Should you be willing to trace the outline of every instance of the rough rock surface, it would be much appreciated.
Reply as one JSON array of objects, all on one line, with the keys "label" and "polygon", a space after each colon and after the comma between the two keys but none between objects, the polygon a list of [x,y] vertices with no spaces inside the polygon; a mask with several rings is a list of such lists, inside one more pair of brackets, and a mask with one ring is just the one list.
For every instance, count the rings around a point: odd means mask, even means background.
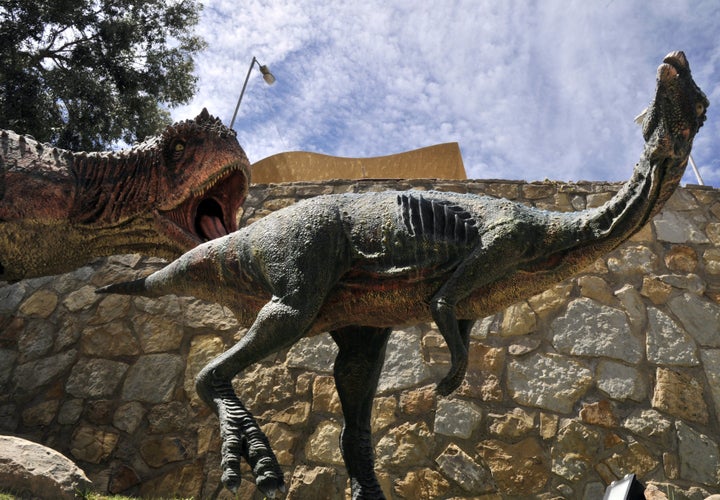
[{"label": "rough rock surface", "polygon": [[70,460],[56,451],[39,444],[18,437],[0,436],[0,483],[4,492],[9,492],[24,498],[28,497],[52,500],[73,500],[78,492],[88,491],[91,484],[85,473]]}]

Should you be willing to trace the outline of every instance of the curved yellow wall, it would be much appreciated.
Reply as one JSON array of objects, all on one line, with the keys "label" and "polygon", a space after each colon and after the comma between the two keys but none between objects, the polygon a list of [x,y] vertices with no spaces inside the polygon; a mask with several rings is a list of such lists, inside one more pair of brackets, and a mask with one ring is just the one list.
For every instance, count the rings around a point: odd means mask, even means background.
[{"label": "curved yellow wall", "polygon": [[252,165],[252,183],[259,184],[302,181],[318,181],[334,179],[392,179],[396,178],[411,179],[429,178],[446,179],[467,179],[458,143],[445,143],[396,154],[369,158],[345,158],[307,152],[284,152],[265,158]]}]

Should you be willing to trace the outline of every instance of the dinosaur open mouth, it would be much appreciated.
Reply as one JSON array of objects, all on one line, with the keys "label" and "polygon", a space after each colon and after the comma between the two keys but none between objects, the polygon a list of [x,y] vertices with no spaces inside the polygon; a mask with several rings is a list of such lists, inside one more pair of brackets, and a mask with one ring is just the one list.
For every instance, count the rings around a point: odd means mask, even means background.
[{"label": "dinosaur open mouth", "polygon": [[182,246],[190,248],[196,244],[226,235],[237,230],[238,224],[237,220],[238,212],[245,200],[248,189],[248,179],[244,168],[232,166],[226,174],[215,180],[199,192],[194,194],[175,209],[161,213],[165,219],[172,222],[171,227],[167,228],[172,238],[185,243]]}]

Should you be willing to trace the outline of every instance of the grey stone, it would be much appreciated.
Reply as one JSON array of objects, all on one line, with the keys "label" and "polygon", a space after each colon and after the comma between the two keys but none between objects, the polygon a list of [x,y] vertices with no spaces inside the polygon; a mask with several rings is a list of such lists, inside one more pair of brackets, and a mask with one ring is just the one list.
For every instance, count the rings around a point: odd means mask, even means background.
[{"label": "grey stone", "polygon": [[665,365],[694,366],[699,364],[696,345],[691,337],[667,315],[656,308],[652,307],[648,309],[648,331],[646,343],[647,360],[653,363]]},{"label": "grey stone", "polygon": [[567,354],[595,357],[599,356],[613,358],[633,363],[639,362],[642,358],[642,347],[639,339],[632,335],[625,314],[617,309],[605,306],[587,298],[580,298],[571,302],[568,306],[566,314],[553,321],[550,327],[553,345],[559,352]]},{"label": "grey stone", "polygon": [[145,409],[141,403],[134,401],[121,405],[115,412],[113,419],[113,426],[120,430],[127,432],[129,434],[133,434],[140,424],[145,413]]},{"label": "grey stone", "polygon": [[706,283],[696,274],[678,275],[672,274],[664,275],[657,276],[660,280],[676,288],[687,290],[697,295],[702,295],[706,289]]},{"label": "grey stone", "polygon": [[122,390],[122,400],[133,400],[152,403],[158,403],[170,401],[184,368],[184,362],[179,355],[161,353],[142,356],[129,368]]},{"label": "grey stone", "polygon": [[596,383],[599,389],[613,399],[623,401],[625,400],[642,401],[647,398],[648,384],[641,371],[635,368],[615,361],[603,360],[598,364],[596,376],[597,378]]},{"label": "grey stone", "polygon": [[378,386],[378,393],[408,388],[421,384],[431,376],[431,369],[423,362],[422,351],[422,332],[417,328],[407,328],[407,329],[393,331],[388,342],[385,361]]},{"label": "grey stone", "polygon": [[292,346],[287,355],[287,366],[293,368],[300,368],[325,373],[332,373],[334,360],[338,352],[337,346],[332,339],[329,334],[326,333],[312,337],[302,338]]},{"label": "grey stone", "polygon": [[27,290],[23,282],[19,282],[11,285],[7,285],[0,287],[0,314],[6,314],[14,312],[25,296]]},{"label": "grey stone", "polygon": [[455,444],[451,444],[436,458],[436,462],[443,475],[453,480],[464,490],[476,494],[493,491],[495,488],[491,475],[487,470],[476,462]]},{"label": "grey stone", "polygon": [[470,402],[459,400],[451,400],[441,399],[437,405],[435,416],[434,429],[435,433],[463,439],[468,439],[479,426],[482,419],[482,412],[480,408],[474,404]]},{"label": "grey stone", "polygon": [[562,424],[557,436],[555,445],[551,447],[552,472],[570,481],[577,481],[586,475],[595,459],[602,448],[602,434],[592,427],[584,425],[576,420],[568,420]]},{"label": "grey stone", "polygon": [[508,379],[507,384],[511,397],[517,402],[524,405],[542,408],[555,412],[566,413],[571,411],[575,402],[591,387],[593,380],[591,371],[584,365],[570,358],[554,354],[544,354],[537,353],[521,359],[513,359],[508,363],[507,372]]},{"label": "grey stone", "polygon": [[13,367],[18,355],[15,351],[7,349],[0,349],[0,386],[2,386],[8,382],[11,376]]},{"label": "grey stone", "polygon": [[79,419],[82,413],[84,400],[82,399],[69,399],[63,403],[58,413],[57,420],[60,425],[70,425],[76,423]]},{"label": "grey stone", "polygon": [[710,349],[706,350],[701,350],[701,358],[708,383],[716,411],[716,414],[720,415],[720,350]]},{"label": "grey stone", "polygon": [[636,246],[628,246],[622,247],[619,251],[619,256],[609,257],[607,263],[608,269],[614,273],[623,275],[634,274],[649,274],[656,271],[659,264],[659,259],[648,246],[641,245]]},{"label": "grey stone", "polygon": [[678,449],[680,460],[680,475],[682,479],[700,483],[710,486],[716,487],[720,481],[720,451],[717,443],[707,436],[696,431],[682,421],[677,421],[676,426],[679,445]]},{"label": "grey stone", "polygon": [[705,244],[710,242],[706,235],[699,229],[695,220],[689,215],[668,210],[664,210],[657,216],[653,220],[658,240],[673,243],[684,243]]},{"label": "grey stone", "polygon": [[18,338],[18,350],[20,354],[20,362],[25,362],[45,356],[52,349],[54,342],[54,335],[55,326],[51,323],[47,321],[39,319],[34,319],[28,321],[23,331]]},{"label": "grey stone", "polygon": [[44,446],[17,437],[5,436],[0,436],[0,483],[4,491],[9,491],[23,498],[71,500],[75,499],[77,494],[82,494],[90,489],[91,484],[84,472],[71,461],[60,453]]},{"label": "grey stone", "polygon": [[672,421],[666,418],[659,412],[653,409],[637,409],[622,422],[622,426],[639,436],[656,441],[665,449],[673,449]]},{"label": "grey stone", "polygon": [[720,347],[720,335],[718,335],[718,325],[720,325],[720,307],[693,294],[686,293],[681,296],[671,298],[668,302],[671,311],[676,315],[683,325],[688,333],[694,338],[696,342],[705,347]]},{"label": "grey stone", "polygon": [[55,379],[69,368],[73,364],[77,357],[77,350],[71,350],[59,354],[26,363],[17,366],[13,376],[13,382],[19,391],[31,392]]},{"label": "grey stone", "polygon": [[66,391],[73,396],[81,398],[108,397],[114,394],[128,368],[127,363],[102,359],[82,359],[77,362],[68,378],[66,385]]},{"label": "grey stone", "polygon": [[100,299],[100,295],[95,293],[96,287],[87,285],[70,293],[62,303],[70,312],[77,312],[81,310],[87,309]]},{"label": "grey stone", "polygon": [[620,300],[627,314],[632,332],[638,334],[644,331],[647,320],[646,307],[640,294],[633,286],[628,284],[615,292],[615,294]]}]

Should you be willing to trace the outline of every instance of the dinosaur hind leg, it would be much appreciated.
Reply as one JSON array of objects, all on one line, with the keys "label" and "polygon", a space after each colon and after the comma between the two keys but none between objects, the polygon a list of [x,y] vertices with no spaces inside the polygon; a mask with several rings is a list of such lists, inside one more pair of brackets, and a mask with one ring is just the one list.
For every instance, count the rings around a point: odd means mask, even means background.
[{"label": "dinosaur hind leg", "polygon": [[334,367],[334,377],[344,416],[344,423],[341,439],[341,450],[351,482],[352,500],[381,500],[385,499],[374,472],[374,455],[371,438],[371,413],[373,400],[383,364],[386,345],[391,329],[355,326],[351,326],[331,332],[332,336],[339,348]]},{"label": "dinosaur hind leg", "polygon": [[266,437],[251,414],[240,401],[231,385],[232,378],[238,373],[272,353],[290,345],[306,333],[319,308],[319,304],[294,305],[292,300],[285,297],[281,299],[274,298],[262,308],[254,323],[243,338],[226,352],[214,359],[201,371],[196,380],[196,388],[200,396],[217,414],[220,422],[221,438],[223,442],[221,453],[222,457],[221,465],[223,470],[222,481],[229,490],[236,492],[240,483],[240,456],[244,457],[255,475],[258,488],[268,497],[274,498],[278,491],[284,491],[283,474]]}]

